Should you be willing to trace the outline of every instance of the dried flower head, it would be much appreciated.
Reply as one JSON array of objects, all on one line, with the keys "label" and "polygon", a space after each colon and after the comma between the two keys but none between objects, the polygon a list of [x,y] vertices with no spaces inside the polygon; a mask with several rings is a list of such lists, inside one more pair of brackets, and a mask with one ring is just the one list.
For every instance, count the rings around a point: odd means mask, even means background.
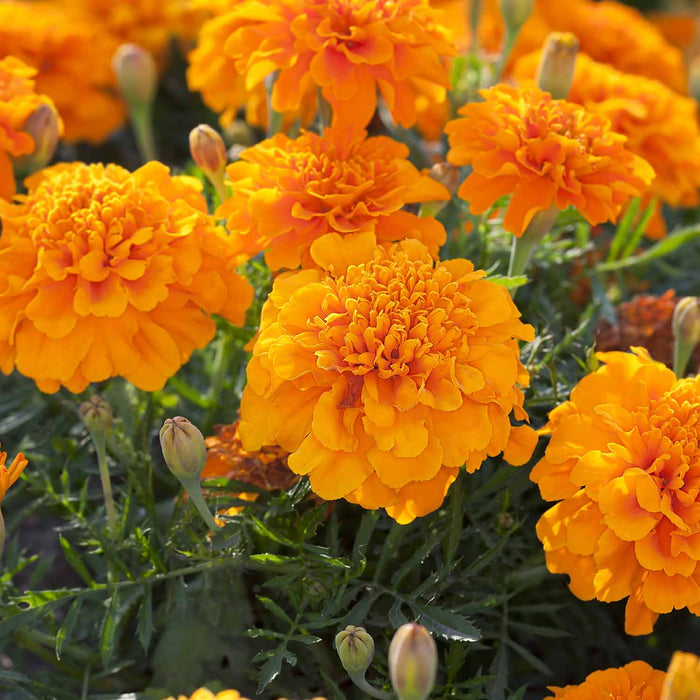
[{"label": "dried flower head", "polygon": [[[660,82],[619,71],[608,65],[596,62],[584,54],[579,54],[576,61],[573,82],[567,99],[609,119],[612,129],[627,137],[627,149],[647,160],[656,173],[649,190],[672,206],[695,206],[699,202],[698,189],[700,185],[700,128],[698,123],[696,102],[673,91]],[[540,53],[521,57],[514,67],[513,75],[515,79],[525,83],[534,76]]]},{"label": "dried flower head", "polygon": [[188,359],[193,349],[203,347],[214,335],[215,325],[209,314],[217,313],[233,323],[242,324],[253,290],[235,269],[240,260],[233,251],[228,237],[208,213],[199,182],[191,178],[170,176],[167,166],[152,161],[133,173],[115,165],[62,164],[44,170],[27,179],[28,193],[15,204],[0,202],[4,231],[0,243],[0,368],[7,374],[14,367],[35,380],[42,391],[56,391],[61,384],[78,393],[90,383],[119,375],[145,390],[157,390]]},{"label": "dried flower head", "polygon": [[594,672],[588,675],[582,684],[563,687],[547,687],[554,694],[548,696],[543,700],[600,700],[607,698],[618,700],[659,700],[665,676],[665,672],[656,670],[643,661],[633,661],[620,668],[611,668]]},{"label": "dried flower head", "polygon": [[315,265],[313,243],[330,232],[348,235],[371,231],[379,242],[411,238],[422,240],[436,257],[440,245],[445,242],[445,230],[435,219],[417,216],[403,209],[406,204],[449,199],[448,190],[427,175],[422,174],[410,163],[406,146],[387,137],[371,137],[331,128],[321,136],[307,131],[295,140],[280,134],[244,151],[239,160],[226,168],[233,195],[217,210],[217,216],[227,219],[227,228],[236,235],[238,250],[250,256],[266,249],[266,262],[273,269]]},{"label": "dried flower head", "polygon": [[649,634],[659,614],[686,607],[700,615],[700,553],[695,544],[700,537],[700,377],[679,379],[662,364],[651,359],[643,348],[633,348],[634,353],[599,353],[595,356],[606,365],[579,381],[569,400],[552,411],[544,431],[552,435],[543,459],[532,469],[531,479],[538,483],[543,499],[560,501],[540,518],[536,531],[544,546],[549,571],[569,574],[571,591],[580,598],[610,602],[626,598],[625,628],[629,635]]},{"label": "dried flower head", "polygon": [[[672,367],[674,339],[672,325],[674,312],[679,300],[674,290],[670,289],[659,296],[649,295],[638,295],[629,301],[619,304],[615,310],[617,324],[613,326],[605,320],[601,320],[596,337],[596,349],[604,352],[616,350],[627,351],[630,347],[639,346],[644,347],[654,359]],[[695,353],[695,366],[700,368],[700,348]]]},{"label": "dried flower head", "polygon": [[641,158],[631,153],[625,146],[625,137],[613,132],[607,119],[564,100],[553,100],[550,95],[536,88],[519,89],[503,84],[480,92],[485,101],[465,105],[459,112],[463,117],[449,123],[446,128],[451,147],[447,160],[456,165],[472,165],[473,171],[459,188],[458,195],[469,202],[471,213],[483,214],[500,198],[512,193],[503,222],[504,228],[520,237],[536,213],[555,207],[562,210],[572,205],[592,224],[615,220],[624,204],[645,190],[653,177],[653,169]]},{"label": "dried flower head", "polygon": [[533,327],[521,324],[518,311],[504,288],[482,279],[485,274],[463,259],[435,263],[426,246],[417,240],[405,240],[393,245],[376,246],[374,236],[368,232],[349,238],[332,233],[317,242],[314,255],[321,268],[280,274],[263,309],[261,329],[248,368],[248,381],[242,397],[240,433],[245,448],[253,450],[267,444],[278,444],[291,453],[288,462],[293,472],[309,475],[313,492],[327,500],[343,498],[369,509],[384,508],[398,522],[407,523],[438,508],[463,463],[470,473],[478,469],[486,457],[502,452],[512,465],[526,462],[535,446],[535,434],[529,426],[511,427],[510,416],[526,421],[521,387],[526,385],[529,377],[519,359],[518,339],[533,339]]},{"label": "dried flower head", "polygon": [[85,140],[99,143],[124,123],[125,113],[124,104],[113,94],[114,78],[110,62],[116,45],[97,26],[72,15],[54,2],[43,1],[25,2],[18,0],[6,0],[0,3],[0,57],[14,55],[37,70],[35,91],[50,96],[65,124],[65,138],[70,141]]},{"label": "dried flower head", "polygon": [[417,85],[432,92],[434,100],[443,101],[449,84],[446,66],[441,59],[455,53],[447,32],[438,22],[438,13],[424,0],[263,0],[256,2],[246,0],[221,17],[221,25],[226,24],[230,33],[224,45],[224,54],[234,59],[236,71],[246,77],[246,90],[252,90],[274,72],[278,71],[272,94],[272,107],[279,112],[299,112],[310,91],[318,87],[333,110],[333,119],[361,127],[368,123],[375,111],[377,89],[381,93],[396,122],[409,127],[415,120],[415,97]]},{"label": "dried flower head", "polygon": [[19,157],[34,153],[37,148],[37,131],[31,128],[36,120],[36,115],[46,109],[51,110],[55,114],[52,101],[48,97],[36,94],[34,77],[37,71],[14,56],[9,56],[0,59],[0,199],[11,199],[15,192],[15,183],[13,171],[13,161]]}]

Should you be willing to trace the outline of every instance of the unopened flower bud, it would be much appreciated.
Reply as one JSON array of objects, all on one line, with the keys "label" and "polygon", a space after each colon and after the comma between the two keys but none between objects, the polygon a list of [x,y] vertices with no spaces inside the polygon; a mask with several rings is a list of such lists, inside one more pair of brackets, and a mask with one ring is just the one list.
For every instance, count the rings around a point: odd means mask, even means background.
[{"label": "unopened flower bud", "polygon": [[542,90],[551,94],[554,99],[566,99],[570,91],[573,80],[576,58],[579,46],[578,40],[574,34],[566,32],[551,32],[545,41],[540,63],[538,69],[536,79],[537,86]]},{"label": "unopened flower bud", "polygon": [[459,185],[460,173],[458,168],[446,162],[439,162],[432,166],[429,171],[429,176],[444,186],[449,192],[451,196],[456,192]]},{"label": "unopened flower bud", "polygon": [[222,138],[210,125],[201,124],[190,131],[189,138],[190,153],[196,165],[208,176],[223,172],[227,162],[226,149]]},{"label": "unopened flower bud", "polygon": [[684,297],[679,300],[674,310],[673,319],[674,349],[674,370],[679,378],[684,375],[688,363],[695,347],[700,341],[700,297]]},{"label": "unopened flower bud", "polygon": [[688,92],[696,101],[700,102],[700,56],[697,56],[691,60],[688,70]]},{"label": "unopened flower bud", "polygon": [[348,674],[359,674],[364,675],[372,661],[374,654],[374,641],[371,635],[362,627],[357,627],[350,625],[336,635],[335,642],[336,648],[343,667]]},{"label": "unopened flower bud", "polygon": [[676,651],[672,657],[662,691],[660,700],[700,700],[700,658],[694,654]]},{"label": "unopened flower bud", "polygon": [[93,396],[89,400],[82,403],[79,409],[79,413],[88,430],[93,434],[102,432],[107,433],[111,431],[113,423],[113,416],[111,408],[109,404],[98,396]]},{"label": "unopened flower bud", "polygon": [[534,4],[534,0],[500,0],[500,9],[505,25],[513,30],[519,30],[521,26],[525,23],[530,16],[532,12]]},{"label": "unopened flower bud", "polygon": [[34,142],[34,150],[30,155],[26,156],[21,165],[23,170],[33,172],[42,168],[51,160],[55,151],[59,137],[62,131],[62,125],[57,112],[52,104],[42,103],[29,116],[24,124],[23,130],[31,136]]},{"label": "unopened flower bud", "polygon": [[136,105],[150,104],[154,99],[157,86],[158,74],[155,62],[151,54],[146,50],[135,44],[123,44],[116,51],[112,59],[112,66],[117,80],[117,84],[121,94],[128,103]]},{"label": "unopened flower bud", "polygon": [[389,672],[393,688],[400,700],[425,700],[430,694],[435,684],[438,662],[437,648],[434,640],[425,627],[416,623],[408,623],[398,629],[391,642],[388,654],[388,660]]},{"label": "unopened flower bud", "polygon": [[239,119],[232,122],[224,128],[224,137],[227,143],[240,146],[251,146],[255,141],[254,133],[248,123]]},{"label": "unopened flower bud", "polygon": [[170,471],[180,480],[187,480],[198,479],[204,467],[206,460],[206,448],[203,434],[189,420],[181,416],[177,416],[171,419],[166,419],[160,431],[160,440],[163,457]]}]

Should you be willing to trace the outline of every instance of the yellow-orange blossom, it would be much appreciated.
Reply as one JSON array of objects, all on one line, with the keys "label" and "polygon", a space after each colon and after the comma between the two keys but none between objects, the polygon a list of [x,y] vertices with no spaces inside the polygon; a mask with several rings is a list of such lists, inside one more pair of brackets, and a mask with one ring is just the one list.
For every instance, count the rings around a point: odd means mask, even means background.
[{"label": "yellow-orange blossom", "polygon": [[167,167],[154,161],[131,173],[116,165],[60,164],[27,179],[28,193],[15,204],[0,202],[3,230],[0,240],[0,368],[7,374],[15,366],[45,391],[56,391],[61,384],[78,393],[90,383],[119,375],[145,390],[157,390],[189,357],[193,349],[203,347],[214,335],[215,325],[209,314],[217,313],[234,323],[242,324],[253,290],[235,269],[240,259],[234,252],[228,237],[209,214],[197,180],[171,176]]},{"label": "yellow-orange blossom", "polygon": [[659,614],[686,607],[700,615],[700,410],[700,377],[677,379],[672,371],[651,359],[646,351],[637,347],[633,353],[611,352],[596,355],[606,365],[579,381],[569,400],[551,412],[546,429],[552,436],[544,457],[532,470],[531,479],[538,483],[543,499],[560,501],[541,517],[536,530],[543,544],[549,571],[570,575],[570,588],[579,598],[609,602],[627,598],[625,625],[628,634],[649,634]]},{"label": "yellow-orange blossom", "polygon": [[266,444],[278,444],[291,453],[288,462],[294,472],[309,475],[312,488],[323,499],[343,498],[371,509],[383,507],[397,522],[406,523],[438,508],[463,463],[473,473],[487,456],[503,452],[512,465],[526,462],[535,446],[535,434],[529,426],[511,427],[510,414],[525,421],[521,386],[527,385],[528,375],[519,360],[518,338],[533,339],[533,327],[522,324],[517,310],[505,289],[483,279],[485,273],[463,259],[435,263],[427,248],[417,240],[405,240],[393,245],[376,246],[374,236],[368,232],[344,238],[332,232],[312,245],[312,255],[322,268],[280,274],[263,310],[261,327],[248,368],[248,382],[242,397],[240,435],[246,449],[255,450]]}]

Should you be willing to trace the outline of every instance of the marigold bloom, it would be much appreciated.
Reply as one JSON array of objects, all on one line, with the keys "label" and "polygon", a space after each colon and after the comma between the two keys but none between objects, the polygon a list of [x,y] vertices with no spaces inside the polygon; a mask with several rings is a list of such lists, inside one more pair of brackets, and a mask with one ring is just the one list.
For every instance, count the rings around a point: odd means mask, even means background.
[{"label": "marigold bloom", "polygon": [[673,655],[668,669],[662,693],[661,700],[698,700],[700,696],[700,658],[695,654],[676,651]]},{"label": "marigold bloom", "polygon": [[521,464],[528,460],[537,438],[529,426],[511,427],[509,416],[526,421],[521,388],[528,383],[528,374],[520,362],[517,339],[533,339],[533,328],[520,322],[520,315],[505,289],[490,282],[465,259],[435,262],[426,246],[415,239],[376,247],[373,234],[366,232],[350,238],[333,233],[315,242],[314,258],[322,268],[280,274],[263,309],[261,327],[248,368],[248,382],[242,397],[240,433],[245,448],[252,450],[274,443],[289,451],[288,465],[296,474],[309,474],[312,490],[324,500],[344,498],[369,509],[383,508],[401,524],[438,509],[463,463],[473,473],[488,455],[503,454],[511,464]]},{"label": "marigold bloom", "polygon": [[125,111],[122,103],[113,93],[114,78],[111,66],[112,53],[115,47],[109,38],[102,35],[97,25],[91,25],[65,12],[53,2],[23,2],[19,0],[4,0],[0,5],[0,57],[14,55],[37,70],[36,92],[48,95],[53,101],[65,125],[65,138],[70,141],[83,140],[99,142],[124,123]]},{"label": "marigold bloom", "polygon": [[456,165],[472,165],[473,171],[461,185],[457,194],[469,202],[472,214],[484,213],[500,198],[512,193],[503,222],[504,228],[520,237],[536,213],[555,206],[561,210],[574,205],[590,224],[615,220],[624,204],[647,187],[653,176],[653,171],[646,161],[627,150],[624,137],[612,131],[606,118],[588,112],[579,106],[563,100],[553,100],[550,95],[536,88],[518,89],[504,84],[480,92],[485,101],[466,105],[458,111],[464,117],[450,122],[446,128],[451,147],[447,160]]},{"label": "marigold bloom", "polygon": [[209,315],[216,312],[233,323],[241,324],[252,297],[252,287],[234,271],[240,261],[233,251],[228,237],[208,213],[196,179],[170,176],[167,166],[152,161],[133,173],[115,165],[62,164],[44,170],[27,179],[28,193],[15,204],[0,202],[3,230],[0,246],[0,369],[7,374],[14,367],[35,380],[41,390],[51,392],[62,386],[79,393],[91,382],[119,375],[145,390],[157,390],[189,357],[193,349],[203,347],[214,335],[216,325]]},{"label": "marigold bloom", "polygon": [[[241,696],[239,692],[235,690],[225,690],[215,694],[204,687],[198,689],[190,696],[179,695],[177,700],[249,700],[248,698]],[[310,700],[326,700],[324,697],[315,697]],[[165,700],[176,700],[173,696]],[[278,700],[286,700],[285,698],[281,698]]]},{"label": "marigold bloom", "polygon": [[402,209],[405,204],[449,199],[448,190],[428,176],[420,174],[407,158],[408,147],[385,136],[367,138],[364,133],[354,135],[344,130],[329,128],[321,136],[307,131],[294,140],[281,133],[242,152],[239,160],[226,168],[233,194],[216,212],[217,217],[226,218],[229,231],[236,234],[238,250],[252,256],[267,249],[266,261],[272,269],[314,265],[312,243],[330,232],[348,235],[371,230],[380,242],[411,238],[422,239],[435,257],[446,236],[442,225],[432,218],[418,216]]},{"label": "marigold bloom", "polygon": [[36,94],[34,77],[37,71],[14,56],[0,58],[0,199],[9,199],[14,195],[15,185],[12,162],[14,158],[33,153],[36,145],[33,138],[25,129],[25,124],[33,113],[42,105],[47,105],[53,108],[53,104],[49,97]]},{"label": "marigold bloom", "polygon": [[440,15],[424,0],[264,0],[255,2],[249,0],[239,4],[220,20],[228,26],[230,33],[224,47],[225,55],[234,59],[237,72],[246,76],[246,88],[251,91],[273,72],[279,71],[272,94],[272,107],[279,112],[298,112],[310,89],[320,88],[324,98],[332,106],[334,123],[340,120],[361,127],[368,123],[375,111],[377,89],[381,93],[395,121],[407,127],[415,123],[415,90],[430,91],[435,101],[444,101],[449,82],[446,66],[442,59],[455,53],[448,32],[439,22]]},{"label": "marigold bloom", "polygon": [[0,451],[0,503],[2,502],[8,490],[16,481],[26,466],[28,462],[21,452],[16,455],[9,466],[6,466],[7,453]]},{"label": "marigold bloom", "polygon": [[[615,350],[627,351],[630,347],[639,346],[644,347],[652,357],[672,368],[674,340],[672,322],[675,308],[679,300],[674,290],[670,289],[660,296],[643,294],[618,305],[615,310],[617,324],[613,326],[603,319],[599,324],[596,340],[596,349],[605,352]],[[694,355],[695,366],[700,368],[700,348],[697,348]]]},{"label": "marigold bloom", "polygon": [[625,618],[626,633],[636,635],[650,633],[659,614],[686,607],[696,614],[700,614],[700,551],[696,545],[700,538],[700,377],[677,380],[672,370],[653,360],[643,348],[633,348],[634,353],[612,352],[595,355],[606,365],[581,380],[571,393],[571,399],[552,411],[544,431],[553,434],[544,457],[533,469],[530,478],[538,484],[544,500],[560,500],[541,517],[536,529],[544,548],[549,571],[569,574],[571,591],[580,598],[609,602],[628,597]]},{"label": "marigold bloom", "polygon": [[[589,111],[609,118],[613,130],[626,136],[628,149],[648,161],[657,174],[648,190],[672,206],[697,206],[700,183],[700,131],[697,115],[697,102],[676,93],[658,81],[620,72],[608,65],[594,61],[584,54],[579,54],[576,60],[574,79],[567,100],[582,105]],[[540,52],[521,58],[514,67],[513,78],[525,82],[534,79]]]},{"label": "marigold bloom", "polygon": [[582,684],[563,687],[551,687],[547,688],[555,694],[548,696],[543,700],[603,700],[659,700],[666,675],[663,671],[656,670],[643,661],[634,661],[619,668],[611,668],[594,672],[588,675]]}]

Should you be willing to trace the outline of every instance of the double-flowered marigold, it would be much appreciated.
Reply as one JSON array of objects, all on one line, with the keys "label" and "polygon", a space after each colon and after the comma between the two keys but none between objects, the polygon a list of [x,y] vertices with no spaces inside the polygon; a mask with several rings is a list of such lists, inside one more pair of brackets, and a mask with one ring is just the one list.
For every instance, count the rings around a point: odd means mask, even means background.
[{"label": "double-flowered marigold", "polygon": [[[177,700],[247,700],[249,699],[244,697],[236,690],[225,690],[215,693],[203,687],[196,690],[191,696],[179,695]],[[310,700],[326,700],[322,697],[316,697]],[[176,700],[173,696],[165,700]],[[280,700],[287,700],[284,698],[280,698]]]},{"label": "double-flowered marigold", "polygon": [[262,312],[262,324],[248,368],[248,382],[242,396],[240,434],[245,448],[255,450],[266,444],[278,444],[291,453],[287,462],[294,473],[309,475],[313,491],[324,500],[344,498],[369,509],[383,508],[401,524],[437,509],[462,465],[473,473],[487,457],[501,453],[512,464],[523,464],[530,456],[537,438],[530,426],[511,427],[510,416],[526,421],[521,388],[528,383],[528,374],[519,360],[518,339],[533,340],[533,328],[520,322],[520,314],[505,289],[482,278],[486,275],[464,259],[435,262],[426,246],[414,239],[378,247],[369,231],[348,239],[333,233],[314,243],[314,257],[322,268],[283,273],[277,279]]},{"label": "double-flowered marigold", "polygon": [[34,77],[37,71],[14,56],[0,58],[0,199],[10,199],[15,193],[15,184],[13,170],[13,159],[33,152],[35,148],[34,138],[25,130],[26,122],[36,109],[45,104],[53,108],[53,104],[49,97],[36,94]]},{"label": "double-flowered marigold", "polygon": [[655,174],[647,162],[627,149],[624,136],[614,132],[606,118],[589,112],[580,106],[563,100],[553,100],[550,95],[536,88],[519,89],[504,84],[480,92],[485,101],[466,105],[458,111],[463,117],[449,122],[446,129],[450,142],[449,161],[455,165],[471,165],[473,170],[460,187],[458,195],[468,201],[472,214],[483,214],[501,197],[512,194],[503,222],[504,228],[520,237],[536,213],[555,207],[561,210],[573,205],[591,225],[615,220],[624,204],[647,188]]},{"label": "double-flowered marigold", "polygon": [[543,459],[532,470],[531,479],[538,483],[543,499],[560,501],[542,516],[536,527],[544,548],[549,571],[569,574],[571,591],[580,598],[609,602],[627,598],[625,625],[627,633],[637,635],[650,633],[659,614],[686,607],[700,615],[700,407],[700,377],[678,379],[670,369],[651,359],[646,351],[636,347],[633,353],[611,352],[596,355],[605,365],[580,381],[569,400],[551,412],[546,429],[552,436]]},{"label": "double-flowered marigold", "polygon": [[[698,188],[700,184],[700,129],[698,122],[696,102],[673,91],[658,81],[622,72],[579,53],[576,59],[573,81],[567,100],[582,105],[588,110],[609,119],[613,130],[626,136],[628,149],[648,161],[656,173],[649,191],[673,206],[695,206],[698,202]],[[522,57],[514,66],[513,77],[520,81],[534,80],[541,52]]]},{"label": "double-flowered marigold", "polygon": [[321,136],[307,131],[294,140],[281,133],[243,152],[239,160],[226,168],[233,195],[217,210],[217,216],[227,219],[227,227],[235,236],[239,250],[251,256],[266,249],[266,260],[272,269],[315,265],[312,243],[330,232],[348,235],[371,231],[379,242],[416,238],[424,242],[435,257],[446,234],[441,224],[432,218],[420,217],[402,208],[407,204],[449,199],[449,192],[435,180],[421,173],[409,162],[407,146],[384,136],[367,138],[364,133],[354,135],[349,130],[330,128]]},{"label": "double-flowered marigold", "polygon": [[554,694],[546,696],[545,700],[659,700],[666,676],[665,672],[654,669],[643,661],[634,661],[619,668],[611,668],[594,672],[588,675],[582,684],[562,687],[551,687],[547,688]]},{"label": "double-flowered marigold", "polygon": [[0,202],[3,232],[0,242],[0,369],[7,374],[13,367],[35,380],[42,391],[56,391],[61,384],[78,393],[90,383],[119,375],[145,390],[157,390],[189,357],[193,349],[203,347],[214,335],[215,325],[209,314],[217,313],[233,323],[241,324],[252,297],[252,287],[234,270],[240,261],[223,230],[209,214],[197,180],[171,176],[167,167],[152,161],[133,173],[115,165],[63,164],[48,168],[27,179],[28,193],[14,204]]},{"label": "double-flowered marigold", "polygon": [[409,127],[415,122],[415,98],[417,89],[430,92],[435,100],[443,102],[449,82],[446,64],[442,59],[455,53],[448,32],[439,22],[440,14],[425,0],[247,0],[238,4],[222,19],[230,32],[224,47],[225,54],[234,59],[237,72],[246,76],[246,89],[252,90],[277,70],[271,104],[277,112],[298,112],[309,91],[318,88],[333,110],[333,120],[362,127],[368,124],[375,111],[379,91],[396,122]]},{"label": "double-flowered marigold", "polygon": [[48,95],[53,101],[65,125],[65,138],[70,141],[85,140],[99,142],[124,123],[125,108],[114,92],[114,76],[111,65],[114,42],[99,31],[98,27],[70,14],[51,1],[23,2],[19,0],[4,0],[0,5],[0,57],[14,55],[37,70],[36,81],[36,92]]}]

